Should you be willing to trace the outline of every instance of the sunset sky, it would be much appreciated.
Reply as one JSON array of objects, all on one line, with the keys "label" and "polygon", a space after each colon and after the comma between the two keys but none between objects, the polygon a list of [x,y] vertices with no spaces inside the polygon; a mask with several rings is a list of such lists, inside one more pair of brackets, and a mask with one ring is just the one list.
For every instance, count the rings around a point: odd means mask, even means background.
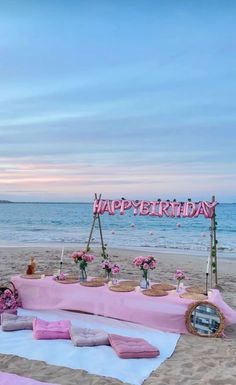
[{"label": "sunset sky", "polygon": [[36,0],[6,1],[0,0],[0,198],[18,201],[91,201],[95,192],[102,193],[105,198],[140,198],[185,199],[190,197],[197,200],[209,199],[215,194],[218,200],[224,202],[236,202],[236,8],[236,1],[208,0],[203,1],[183,0],[167,1],[149,0],[116,0],[58,1]]}]

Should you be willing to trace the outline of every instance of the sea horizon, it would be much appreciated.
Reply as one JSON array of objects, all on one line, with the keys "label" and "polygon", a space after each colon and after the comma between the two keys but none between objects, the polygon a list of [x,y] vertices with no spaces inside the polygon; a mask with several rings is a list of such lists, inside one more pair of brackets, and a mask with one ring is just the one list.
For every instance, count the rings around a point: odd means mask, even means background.
[{"label": "sea horizon", "polygon": [[[0,246],[13,245],[56,245],[60,246],[62,242],[66,245],[78,245],[82,247],[86,246],[93,220],[92,202],[18,202],[14,204],[2,204],[0,220]],[[142,250],[175,252],[195,253],[201,255],[208,255],[210,248],[210,220],[202,215],[197,218],[176,218],[141,216],[135,216],[128,210],[124,215],[110,215],[106,212],[101,218],[104,240],[108,247],[115,248],[129,248]],[[235,238],[236,226],[236,205],[232,203],[222,203],[217,206],[216,211],[217,223],[218,254],[224,257],[236,259],[236,242]],[[100,246],[100,238],[97,223],[91,239],[91,247]]]}]

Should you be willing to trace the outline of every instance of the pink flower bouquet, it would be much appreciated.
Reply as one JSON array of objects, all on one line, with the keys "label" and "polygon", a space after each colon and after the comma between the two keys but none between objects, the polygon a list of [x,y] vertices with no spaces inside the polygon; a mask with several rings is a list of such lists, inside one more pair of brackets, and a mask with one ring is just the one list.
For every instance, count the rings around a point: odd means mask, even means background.
[{"label": "pink flower bouquet", "polygon": [[112,267],[111,270],[112,274],[114,275],[119,273],[120,271],[120,266],[119,265],[115,263]]},{"label": "pink flower bouquet", "polygon": [[139,267],[142,272],[144,280],[146,281],[146,289],[148,286],[148,279],[147,281],[148,272],[149,270],[153,270],[157,267],[158,261],[152,256],[145,256],[147,257],[141,256],[139,256],[134,259],[133,264],[137,267]]},{"label": "pink flower bouquet", "polygon": [[180,281],[188,279],[185,274],[182,270],[177,269],[175,273],[175,276],[174,276],[177,281]]},{"label": "pink flower bouquet", "polygon": [[107,259],[103,261],[101,265],[102,269],[104,269],[106,273],[108,280],[111,273],[114,274],[114,275],[119,273],[120,271],[120,266],[117,264],[116,263],[114,264],[108,260]]},{"label": "pink flower bouquet", "polygon": [[176,290],[178,292],[182,291],[180,289],[180,284],[183,280],[187,280],[188,278],[182,270],[178,269],[177,269],[175,273],[174,277],[177,281],[177,285]]},{"label": "pink flower bouquet", "polygon": [[139,256],[135,258],[133,262],[135,266],[140,268],[140,270],[146,271],[150,269],[152,270],[156,268],[158,263],[158,262],[153,256],[149,256],[143,257],[144,256]]},{"label": "pink flower bouquet", "polygon": [[17,302],[11,290],[7,289],[1,294],[0,299],[0,311],[4,311],[10,309],[17,309],[18,305],[17,306]]},{"label": "pink flower bouquet", "polygon": [[86,268],[88,264],[89,263],[93,262],[94,258],[94,256],[90,254],[89,254],[85,251],[77,251],[72,254],[72,257],[75,263],[78,264],[82,274],[82,279],[87,279]]}]

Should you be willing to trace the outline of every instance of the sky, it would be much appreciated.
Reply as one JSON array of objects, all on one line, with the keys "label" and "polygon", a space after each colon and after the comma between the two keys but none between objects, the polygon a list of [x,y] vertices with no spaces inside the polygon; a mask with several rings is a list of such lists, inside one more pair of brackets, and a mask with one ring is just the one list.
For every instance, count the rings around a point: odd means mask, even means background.
[{"label": "sky", "polygon": [[122,197],[137,199],[181,199],[210,200],[213,194],[220,202],[236,202],[236,22],[236,2],[228,0],[164,0],[66,0],[49,1],[45,0],[0,0],[0,198],[16,201],[54,201],[67,202],[92,201],[95,193],[101,193],[104,198],[118,199]]}]

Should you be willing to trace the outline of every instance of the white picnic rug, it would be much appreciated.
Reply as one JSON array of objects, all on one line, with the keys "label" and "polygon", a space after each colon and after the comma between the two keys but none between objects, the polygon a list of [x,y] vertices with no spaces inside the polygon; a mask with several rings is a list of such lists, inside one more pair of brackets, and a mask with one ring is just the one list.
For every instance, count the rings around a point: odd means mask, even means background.
[{"label": "white picnic rug", "polygon": [[118,357],[113,349],[109,346],[86,347],[80,348],[74,346],[70,340],[35,340],[32,335],[32,331],[25,330],[12,332],[0,332],[0,352],[4,354],[11,354],[30,359],[44,361],[49,364],[61,366],[76,369],[82,369],[92,374],[116,378],[122,381],[135,385],[141,385],[144,380],[149,377],[150,373],[161,365],[166,359],[172,355],[180,335],[175,333],[162,332],[151,328],[131,323],[103,317],[60,310],[31,310],[19,309],[17,314],[22,315],[34,316],[48,321],[57,320],[70,319],[73,325],[85,328],[102,329],[109,333],[113,333],[131,337],[136,337],[143,338],[160,350],[160,356],[155,358],[139,359],[122,359]]}]

